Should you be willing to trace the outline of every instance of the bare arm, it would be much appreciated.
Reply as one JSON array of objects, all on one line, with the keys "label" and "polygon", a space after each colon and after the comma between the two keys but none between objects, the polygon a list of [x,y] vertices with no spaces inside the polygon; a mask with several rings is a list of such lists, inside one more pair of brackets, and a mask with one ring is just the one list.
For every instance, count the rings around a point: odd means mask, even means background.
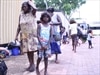
[{"label": "bare arm", "polygon": [[36,16],[36,9],[32,8],[32,12],[33,16],[37,17]]},{"label": "bare arm", "polygon": [[59,23],[60,21],[61,25],[62,23],[61,19],[59,15],[57,15],[57,19]]},{"label": "bare arm", "polygon": [[18,36],[20,31],[20,26],[19,24],[17,30],[15,40],[18,40]]},{"label": "bare arm", "polygon": [[33,2],[31,1],[33,0],[29,0],[28,2],[31,7],[31,10],[33,11],[31,11],[34,17],[35,16],[36,18],[36,8]]},{"label": "bare arm", "polygon": [[52,23],[49,25],[57,25],[55,26],[60,25],[63,23],[58,22],[56,23]]},{"label": "bare arm", "polygon": [[57,25],[62,26],[62,23],[61,19],[59,15],[57,15],[57,21],[59,22],[55,23],[51,23],[50,25]]},{"label": "bare arm", "polygon": [[52,31],[52,27],[51,25],[50,31],[49,42],[48,40],[47,47],[48,47],[53,36]]},{"label": "bare arm", "polygon": [[[18,40],[18,36],[20,31],[21,30],[20,25],[21,24],[19,23],[17,29],[15,40]],[[19,22],[20,22],[20,15],[19,17]]]},{"label": "bare arm", "polygon": [[39,24],[38,23],[37,30],[37,37],[39,42],[41,46],[42,47],[43,47],[41,42],[40,39],[40,32],[41,28]]}]

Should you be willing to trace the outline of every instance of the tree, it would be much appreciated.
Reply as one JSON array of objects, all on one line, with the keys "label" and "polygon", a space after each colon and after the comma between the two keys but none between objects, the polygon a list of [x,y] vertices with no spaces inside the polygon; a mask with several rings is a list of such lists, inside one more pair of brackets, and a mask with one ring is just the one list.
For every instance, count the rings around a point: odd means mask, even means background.
[{"label": "tree", "polygon": [[[75,10],[81,6],[81,5],[86,3],[86,0],[35,0],[35,5],[36,3],[37,8],[41,9],[45,9],[46,7],[46,6],[50,7],[54,7],[56,9],[62,10],[66,13],[65,14],[71,15]],[[46,4],[47,2],[47,5]]]},{"label": "tree", "polygon": [[44,0],[34,0],[37,8],[40,9],[45,9],[46,5],[45,6]]}]

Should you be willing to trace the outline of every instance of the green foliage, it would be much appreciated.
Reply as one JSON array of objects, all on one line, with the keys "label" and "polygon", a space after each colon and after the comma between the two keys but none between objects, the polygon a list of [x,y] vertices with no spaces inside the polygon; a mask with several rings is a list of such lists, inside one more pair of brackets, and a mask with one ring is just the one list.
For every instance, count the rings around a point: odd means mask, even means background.
[{"label": "green foliage", "polygon": [[46,1],[49,8],[50,7],[54,7],[56,9],[62,10],[69,15],[83,4],[87,3],[86,2],[86,0],[35,0],[35,1],[37,8],[42,9],[46,9],[46,5],[44,1]]},{"label": "green foliage", "polygon": [[40,9],[44,9],[46,6],[43,0],[35,0],[36,7]]}]

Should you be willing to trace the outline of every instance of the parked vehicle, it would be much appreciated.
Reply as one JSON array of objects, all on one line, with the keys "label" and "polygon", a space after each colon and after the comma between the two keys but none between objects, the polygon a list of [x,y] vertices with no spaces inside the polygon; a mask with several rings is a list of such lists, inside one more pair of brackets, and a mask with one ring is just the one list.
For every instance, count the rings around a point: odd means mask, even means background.
[{"label": "parked vehicle", "polygon": [[90,23],[89,25],[89,29],[91,29],[92,30],[94,35],[100,35],[100,22],[93,22],[95,23]]}]

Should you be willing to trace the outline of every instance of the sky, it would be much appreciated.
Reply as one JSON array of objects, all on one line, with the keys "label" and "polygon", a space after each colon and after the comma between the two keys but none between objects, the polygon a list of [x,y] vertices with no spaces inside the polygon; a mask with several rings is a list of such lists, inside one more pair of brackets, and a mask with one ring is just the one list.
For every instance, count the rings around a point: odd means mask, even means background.
[{"label": "sky", "polygon": [[83,4],[78,11],[74,13],[72,17],[78,18],[76,17],[84,18],[90,22],[93,21],[100,21],[100,0],[86,0],[86,4]]}]

